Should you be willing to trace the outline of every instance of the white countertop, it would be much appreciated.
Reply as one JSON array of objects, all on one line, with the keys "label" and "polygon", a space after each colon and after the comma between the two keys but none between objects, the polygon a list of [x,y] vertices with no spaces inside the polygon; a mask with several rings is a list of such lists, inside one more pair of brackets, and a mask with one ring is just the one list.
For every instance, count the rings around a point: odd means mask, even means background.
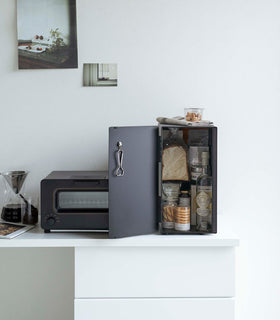
[{"label": "white countertop", "polygon": [[194,247],[203,246],[201,247],[213,246],[238,246],[239,240],[237,236],[233,234],[219,232],[218,234],[202,235],[165,235],[155,234],[117,239],[108,239],[108,234],[104,233],[78,232],[62,232],[44,233],[42,229],[39,226],[13,239],[0,239],[0,248],[3,247],[94,247],[98,246],[105,247],[129,247],[133,246],[140,247]]}]

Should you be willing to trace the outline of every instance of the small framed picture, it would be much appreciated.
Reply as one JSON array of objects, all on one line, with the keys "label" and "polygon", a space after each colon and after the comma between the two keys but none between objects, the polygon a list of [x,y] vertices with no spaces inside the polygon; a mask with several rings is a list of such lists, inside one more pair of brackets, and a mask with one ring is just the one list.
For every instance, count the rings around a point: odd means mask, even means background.
[{"label": "small framed picture", "polygon": [[23,233],[33,228],[35,226],[31,225],[27,225],[17,224],[5,222],[0,222],[0,239],[11,239],[18,236]]},{"label": "small framed picture", "polygon": [[106,63],[85,63],[83,67],[83,86],[88,87],[94,86],[97,87],[116,87],[118,84],[118,79],[117,64],[111,63],[110,64]]}]

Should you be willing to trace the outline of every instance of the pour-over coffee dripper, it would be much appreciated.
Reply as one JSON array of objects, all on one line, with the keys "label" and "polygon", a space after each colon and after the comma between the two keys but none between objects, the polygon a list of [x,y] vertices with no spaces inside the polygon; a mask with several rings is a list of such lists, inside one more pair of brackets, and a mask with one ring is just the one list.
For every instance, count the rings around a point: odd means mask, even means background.
[{"label": "pour-over coffee dripper", "polygon": [[21,193],[23,189],[24,183],[28,173],[27,171],[9,171],[0,174],[3,176],[5,182],[5,186],[4,205],[2,211],[1,218],[6,221],[11,222],[21,222],[23,216],[26,210],[26,202]]}]

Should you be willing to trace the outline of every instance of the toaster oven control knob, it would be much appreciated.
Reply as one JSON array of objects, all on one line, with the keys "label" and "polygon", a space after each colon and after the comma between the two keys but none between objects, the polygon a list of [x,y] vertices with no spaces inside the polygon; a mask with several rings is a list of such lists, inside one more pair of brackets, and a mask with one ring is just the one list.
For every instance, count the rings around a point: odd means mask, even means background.
[{"label": "toaster oven control knob", "polygon": [[54,225],[56,221],[54,217],[50,217],[47,219],[47,223],[49,226],[53,226]]}]

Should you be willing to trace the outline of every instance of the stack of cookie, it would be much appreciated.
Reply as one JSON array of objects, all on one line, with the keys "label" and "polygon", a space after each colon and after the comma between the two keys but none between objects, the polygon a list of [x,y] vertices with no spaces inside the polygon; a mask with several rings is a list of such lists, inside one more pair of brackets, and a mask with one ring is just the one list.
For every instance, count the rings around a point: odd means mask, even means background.
[{"label": "stack of cookie", "polygon": [[184,231],[186,231],[190,229],[190,207],[182,207],[178,206],[176,209],[175,218],[175,230]]}]

